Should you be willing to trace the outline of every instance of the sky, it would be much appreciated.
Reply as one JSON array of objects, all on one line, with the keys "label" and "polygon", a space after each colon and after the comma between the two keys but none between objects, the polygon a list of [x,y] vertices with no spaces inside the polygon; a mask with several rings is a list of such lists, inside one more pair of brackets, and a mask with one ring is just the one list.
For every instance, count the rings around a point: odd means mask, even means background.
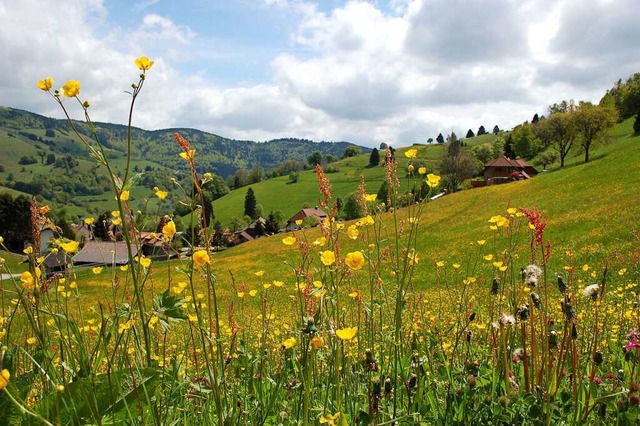
[{"label": "sky", "polygon": [[[284,137],[303,138],[318,141],[348,141],[373,148],[383,142],[395,146],[406,146],[454,131],[460,137],[482,125],[489,131],[496,125],[507,130],[539,114],[544,115],[551,104],[565,100],[597,102],[614,83],[640,71],[640,3],[636,0],[249,0],[0,0],[0,105],[28,110],[50,117],[63,118],[61,109],[49,96],[36,88],[36,81],[52,76],[56,89],[72,78],[81,82],[80,98],[90,100],[92,120],[124,124],[127,120],[130,100],[127,90],[139,77],[133,60],[144,55],[155,61],[135,108],[133,125],[149,130],[179,127],[195,128],[233,139],[264,141]],[[79,104],[64,100],[74,118],[83,119]]]}]

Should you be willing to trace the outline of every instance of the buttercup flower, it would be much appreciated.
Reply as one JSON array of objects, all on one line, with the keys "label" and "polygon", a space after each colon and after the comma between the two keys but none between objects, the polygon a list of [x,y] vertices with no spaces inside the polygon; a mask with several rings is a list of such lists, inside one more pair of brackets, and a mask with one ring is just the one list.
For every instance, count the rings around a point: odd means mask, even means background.
[{"label": "buttercup flower", "polygon": [[186,152],[182,152],[178,155],[182,158],[188,161],[192,161],[194,159],[196,150],[195,149],[191,149]]},{"label": "buttercup flower", "polygon": [[419,167],[418,172],[421,175],[427,174],[426,173],[427,170],[426,167]]},{"label": "buttercup flower", "polygon": [[347,234],[350,239],[357,239],[359,232],[356,226],[354,225],[350,225],[347,229]]},{"label": "buttercup flower", "polygon": [[296,243],[296,238],[292,236],[289,236],[282,239],[283,244],[290,246]]},{"label": "buttercup flower", "polygon": [[125,190],[120,193],[120,201],[128,201],[130,196],[130,191],[126,190]]},{"label": "buttercup flower", "polygon": [[354,338],[357,333],[358,328],[357,326],[355,327],[349,327],[341,329],[337,329],[335,332],[337,337],[341,339],[342,340],[350,340]]},{"label": "buttercup flower", "polygon": [[148,70],[154,65],[154,61],[149,60],[149,58],[145,56],[142,56],[136,59],[135,60],[135,64],[140,70],[144,71]]},{"label": "buttercup flower", "polygon": [[44,91],[48,91],[52,88],[53,84],[53,80],[51,77],[47,77],[37,82],[37,87]]},{"label": "buttercup flower", "polygon": [[431,173],[427,175],[427,179],[426,181],[427,185],[431,188],[435,188],[439,185],[441,178],[440,176]]},{"label": "buttercup flower", "polygon": [[404,152],[405,157],[412,159],[417,157],[417,153],[418,153],[417,149],[413,149],[413,148],[408,150]]},{"label": "buttercup flower", "polygon": [[84,221],[87,226],[89,226],[94,223],[94,219],[95,220],[93,217],[89,217],[84,220]]},{"label": "buttercup flower", "polygon": [[368,202],[372,202],[376,201],[377,197],[377,194],[366,194],[364,197],[365,201]]},{"label": "buttercup flower", "polygon": [[68,242],[59,244],[59,247],[63,249],[64,251],[68,253],[72,253],[76,252],[80,244],[76,241],[70,241]]},{"label": "buttercup flower", "polygon": [[197,250],[197,251],[193,253],[193,260],[196,266],[202,267],[206,264],[210,263],[210,258],[208,254],[205,250]]},{"label": "buttercup flower", "polygon": [[163,236],[165,240],[169,240],[174,236],[176,232],[176,228],[175,224],[173,220],[172,220],[167,223],[167,224],[163,226],[162,230]]},{"label": "buttercup flower", "polygon": [[296,343],[296,339],[294,337],[290,337],[282,342],[282,345],[284,349],[290,349],[294,347]]},{"label": "buttercup flower", "polygon": [[0,375],[0,390],[4,389],[8,385],[10,377],[10,373],[7,369],[3,369]]},{"label": "buttercup flower", "polygon": [[329,266],[335,263],[335,255],[334,251],[326,250],[320,253],[322,263],[326,266]]},{"label": "buttercup flower", "polygon": [[349,268],[354,269],[352,270],[357,270],[361,269],[364,265],[365,261],[364,256],[359,250],[355,252],[351,252],[347,254],[345,258],[345,262]]},{"label": "buttercup flower", "polygon": [[76,80],[70,80],[64,84],[61,89],[61,93],[66,97],[70,97],[70,98],[74,97],[78,95],[80,91],[80,82]]},{"label": "buttercup flower", "polygon": [[96,275],[101,273],[103,269],[102,267],[93,267],[92,270],[93,273],[96,274]]},{"label": "buttercup flower", "polygon": [[322,415],[320,416],[319,421],[320,424],[328,424],[328,426],[336,426],[336,422],[340,416],[340,412],[336,412],[335,414],[331,415],[332,414]]},{"label": "buttercup flower", "polygon": [[33,288],[34,286],[34,282],[33,275],[28,271],[26,271],[22,273],[20,278],[24,289],[29,290]]}]

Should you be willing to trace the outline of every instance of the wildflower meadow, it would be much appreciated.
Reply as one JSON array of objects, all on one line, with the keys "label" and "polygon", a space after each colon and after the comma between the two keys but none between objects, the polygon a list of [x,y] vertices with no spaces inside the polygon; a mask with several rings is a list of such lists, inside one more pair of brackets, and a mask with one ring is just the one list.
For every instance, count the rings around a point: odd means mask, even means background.
[{"label": "wildflower meadow", "polygon": [[[159,261],[139,254],[141,231],[155,231],[161,240],[177,247],[176,218],[167,217],[158,231],[146,218],[147,212],[130,207],[130,192],[140,176],[132,171],[129,160],[136,148],[129,135],[127,166],[119,172],[113,170],[91,119],[91,103],[80,96],[80,82],[71,80],[55,91],[52,78],[45,78],[36,85],[64,110],[69,124],[98,166],[107,169],[113,190],[113,220],[121,227],[129,262],[122,266],[98,266],[86,271],[71,264],[63,273],[47,274],[43,266],[47,256],[77,253],[80,243],[59,238],[51,250],[38,246],[38,232],[47,222],[47,207],[32,203],[34,246],[26,250],[30,270],[2,283],[0,335],[0,424],[31,424],[410,425],[478,424],[636,424],[640,415],[638,281],[631,268],[612,257],[596,265],[582,264],[573,252],[556,252],[546,234],[551,224],[535,206],[497,206],[473,241],[458,249],[456,259],[425,250],[423,241],[444,230],[426,228],[422,219],[441,182],[440,176],[425,168],[411,165],[418,152],[414,148],[384,162],[389,191],[385,200],[368,193],[361,181],[358,200],[365,215],[356,221],[340,222],[329,179],[317,165],[319,205],[329,216],[315,227],[269,237],[277,242],[272,256],[281,267],[267,263],[253,271],[219,270],[211,245],[214,229],[205,222],[202,187],[210,177],[198,162],[198,147],[176,133],[176,152],[191,170],[191,188],[182,188],[185,204],[190,205],[189,225],[199,230],[199,245],[192,234],[189,256]],[[132,127],[135,104],[153,70],[153,61],[143,56],[135,60],[139,75],[127,94],[131,97],[129,123]],[[78,130],[77,110],[91,130],[93,138]],[[416,198],[400,210],[397,202],[408,194]],[[166,197],[165,191],[156,189],[149,197]]]}]

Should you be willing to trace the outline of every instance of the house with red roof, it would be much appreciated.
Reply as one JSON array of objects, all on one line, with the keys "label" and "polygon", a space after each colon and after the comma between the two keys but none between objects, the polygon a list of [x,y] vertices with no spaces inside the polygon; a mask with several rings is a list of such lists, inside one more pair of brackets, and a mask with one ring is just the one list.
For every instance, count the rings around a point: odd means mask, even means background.
[{"label": "house with red roof", "polygon": [[510,182],[520,180],[528,179],[538,174],[538,171],[532,166],[522,159],[512,159],[506,156],[503,156],[486,163],[484,167],[483,175],[486,185],[491,185]]}]

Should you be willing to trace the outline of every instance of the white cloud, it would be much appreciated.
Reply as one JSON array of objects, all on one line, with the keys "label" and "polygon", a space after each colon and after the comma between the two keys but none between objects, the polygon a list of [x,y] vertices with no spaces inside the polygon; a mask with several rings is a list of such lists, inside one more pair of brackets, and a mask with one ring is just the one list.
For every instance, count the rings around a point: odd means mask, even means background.
[{"label": "white cloud", "polygon": [[[237,83],[241,78],[221,74],[231,62],[220,62],[231,56],[248,67],[258,67],[255,49],[250,51],[224,33],[206,33],[204,27],[191,30],[188,1],[181,10],[184,14],[163,13],[165,2],[140,2],[128,12],[134,13],[133,27],[110,16],[101,0],[83,2],[42,0],[0,1],[0,42],[3,48],[0,54],[0,98],[3,104],[57,117],[62,116],[54,103],[34,87],[36,81],[50,74],[59,86],[68,78],[82,81],[81,96],[91,99],[94,120],[125,123],[130,98],[123,92],[139,75],[132,60],[143,53],[155,60],[136,109],[133,123],[144,128],[193,127],[238,139],[265,140],[278,137],[298,137],[319,140],[347,140],[375,147],[381,142],[404,145],[454,130],[459,136],[480,126],[509,128],[544,111],[549,104],[565,99],[596,101],[618,79],[640,70],[640,28],[634,23],[634,0],[581,1],[523,0],[451,1],[445,0],[335,1],[333,9],[312,1],[263,0],[265,22],[268,26],[269,13],[285,13],[287,19],[297,20],[286,47],[272,53],[262,74],[273,78],[253,83]],[[238,21],[246,38],[252,33]],[[154,13],[143,12],[151,5]]]}]

